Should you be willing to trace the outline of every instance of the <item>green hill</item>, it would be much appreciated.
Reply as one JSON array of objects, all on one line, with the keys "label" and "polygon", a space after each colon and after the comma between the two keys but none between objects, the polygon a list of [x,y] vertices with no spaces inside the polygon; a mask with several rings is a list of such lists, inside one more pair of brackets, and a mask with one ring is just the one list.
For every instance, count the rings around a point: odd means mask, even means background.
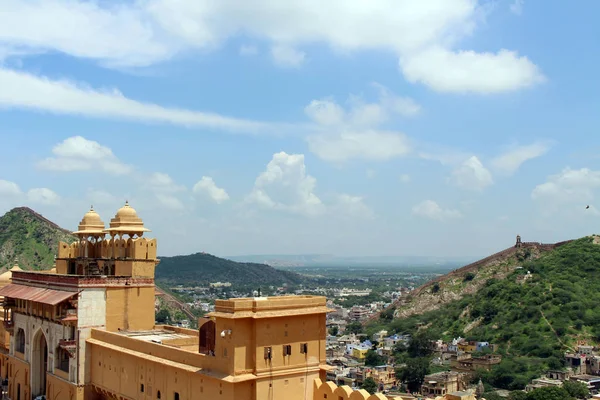
[{"label": "green hill", "polygon": [[77,239],[70,232],[60,227],[29,208],[25,207],[19,207],[11,210],[0,218],[0,269],[12,266],[16,258],[21,268],[31,270],[44,270],[52,267],[59,241],[70,242]]},{"label": "green hill", "polygon": [[297,284],[303,282],[304,278],[297,273],[279,270],[264,264],[235,262],[204,253],[196,253],[191,255],[168,257],[160,257],[160,262],[156,269],[156,279],[163,282],[189,284],[206,284],[212,282],[229,282],[235,285],[246,286],[274,285],[291,284]]},{"label": "green hill", "polygon": [[[526,256],[521,263],[522,268],[514,269],[502,279],[489,277],[475,293],[466,294],[459,299],[442,305],[437,309],[386,322],[382,319],[372,322],[367,330],[374,331],[384,326],[393,332],[415,333],[424,328],[435,337],[450,339],[458,337],[495,343],[500,346],[499,353],[504,354],[504,360],[488,378],[491,384],[510,389],[522,388],[530,379],[546,369],[562,368],[563,353],[573,348],[580,339],[596,346],[600,341],[600,238],[595,236],[575,240],[545,252],[536,259]],[[445,283],[442,279],[438,285],[438,291],[442,291],[441,286]],[[532,274],[526,278],[528,271]],[[433,292],[435,284],[430,288]]]}]

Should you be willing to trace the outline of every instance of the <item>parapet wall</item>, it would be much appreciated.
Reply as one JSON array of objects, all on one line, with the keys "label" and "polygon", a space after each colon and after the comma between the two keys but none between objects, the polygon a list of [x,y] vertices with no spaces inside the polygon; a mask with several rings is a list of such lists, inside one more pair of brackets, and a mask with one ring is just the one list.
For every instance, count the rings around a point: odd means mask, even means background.
[{"label": "parapet wall", "polygon": [[344,385],[339,387],[332,382],[322,382],[321,379],[314,379],[314,389],[313,400],[333,399],[336,400],[393,400],[393,398],[389,398],[382,394],[378,393],[372,395],[363,389],[359,390],[354,390],[348,386]]},{"label": "parapet wall", "polygon": [[132,239],[114,238],[102,240],[95,243],[89,242],[74,242],[70,244],[62,242],[59,243],[58,256],[59,259],[64,259],[82,257],[111,259],[112,258],[127,258],[141,260],[147,259],[152,260],[157,259],[156,239],[149,239],[143,237]]}]

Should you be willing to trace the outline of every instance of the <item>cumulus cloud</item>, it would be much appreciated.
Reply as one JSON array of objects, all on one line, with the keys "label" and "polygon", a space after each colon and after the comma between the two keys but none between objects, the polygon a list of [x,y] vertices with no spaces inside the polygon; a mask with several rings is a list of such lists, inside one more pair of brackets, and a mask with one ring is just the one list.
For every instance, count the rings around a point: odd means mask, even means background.
[{"label": "cumulus cloud", "polygon": [[116,175],[125,175],[132,172],[132,167],[121,162],[113,153],[111,149],[98,143],[98,142],[86,139],[80,136],[75,136],[66,139],[62,142],[54,146],[52,150],[54,157],[50,157],[40,161],[37,167],[48,170],[67,172],[74,171],[84,171],[100,169],[108,173]]},{"label": "cumulus cloud", "polygon": [[288,154],[282,151],[273,155],[272,160],[268,163],[266,169],[257,178],[252,191],[247,198],[249,202],[257,204],[262,207],[270,209],[282,210],[312,216],[320,214],[324,211],[324,205],[318,196],[314,193],[316,186],[316,179],[307,174],[303,154]]},{"label": "cumulus cloud", "polygon": [[229,195],[223,188],[219,188],[211,177],[204,176],[193,186],[193,192],[199,194],[203,194],[209,197],[213,201],[218,204],[220,204],[228,200],[229,200]]},{"label": "cumulus cloud", "polygon": [[370,219],[374,217],[374,212],[369,206],[364,203],[364,198],[361,196],[355,196],[347,194],[338,194],[334,208],[334,209],[340,213],[340,214],[354,218],[366,219]]},{"label": "cumulus cloud", "polygon": [[330,98],[314,100],[305,107],[305,114],[320,128],[320,132],[307,136],[307,142],[311,151],[324,160],[338,163],[353,159],[376,160],[387,160],[395,157],[407,155],[411,148],[408,138],[402,133],[377,128],[395,115],[412,116],[417,114],[421,108],[412,99],[396,96],[386,88],[378,84],[373,85],[378,89],[379,99],[374,103],[365,102],[361,97],[351,96],[348,102],[349,106],[347,110]]},{"label": "cumulus cloud", "polygon": [[532,199],[548,210],[554,210],[563,205],[573,205],[578,204],[583,208],[586,204],[594,199],[597,191],[600,186],[600,171],[596,171],[586,168],[577,169],[565,168],[559,173],[548,177],[545,183],[540,184],[535,187],[531,194]]},{"label": "cumulus cloud", "polygon": [[391,51],[400,58],[402,71],[410,81],[422,83],[440,91],[500,92],[522,88],[540,82],[540,73],[531,61],[504,50],[494,53],[454,52],[462,39],[474,33],[480,21],[484,5],[475,0],[432,0],[399,2],[390,0],[356,0],[338,1],[325,6],[317,0],[288,0],[273,7],[273,1],[255,0],[241,4],[237,1],[183,0],[179,1],[159,0],[120,3],[106,2],[84,2],[55,0],[23,2],[16,0],[3,1],[3,12],[0,16],[0,42],[13,53],[57,51],[76,57],[94,59],[107,66],[145,66],[169,59],[177,54],[194,50],[212,50],[242,33],[250,37],[266,40],[280,56],[273,57],[275,61],[285,59],[289,65],[299,65],[306,57],[295,48],[303,45],[324,44],[340,52],[371,50]]},{"label": "cumulus cloud", "polygon": [[462,217],[462,214],[458,210],[450,209],[444,209],[438,205],[439,204],[432,200],[425,200],[420,203],[416,204],[412,209],[412,214],[417,216],[434,220],[443,221]]},{"label": "cumulus cloud", "polygon": [[47,188],[32,188],[27,193],[27,200],[33,203],[43,204],[48,205],[55,205],[59,204],[60,200],[60,196],[53,191]]},{"label": "cumulus cloud", "polygon": [[159,172],[155,172],[147,178],[147,184],[152,190],[171,193],[184,191],[186,190],[185,186],[177,184],[168,174]]},{"label": "cumulus cloud", "polygon": [[[206,127],[231,131],[252,133],[269,131],[271,129],[282,129],[272,125],[258,122],[227,117],[214,113],[163,107],[155,104],[142,102],[128,98],[117,90],[104,90],[94,89],[87,86],[64,80],[53,80],[24,72],[4,69],[0,68],[0,108],[12,108],[38,110],[46,111],[58,114],[76,115],[90,117],[133,120],[137,121],[167,123],[188,127]],[[76,168],[80,168],[75,161],[71,160],[71,164]]]},{"label": "cumulus cloud", "polygon": [[512,175],[519,169],[521,165],[527,161],[541,156],[547,153],[551,147],[551,143],[547,142],[536,142],[529,145],[516,146],[506,151],[493,159],[492,159],[491,164],[492,168],[500,172],[508,175]]},{"label": "cumulus cloud", "polygon": [[487,170],[476,156],[473,156],[464,161],[464,162],[454,169],[450,178],[450,182],[456,186],[469,190],[480,191],[493,184],[493,179],[491,173]]},{"label": "cumulus cloud", "polygon": [[301,66],[305,61],[306,54],[291,47],[287,46],[280,45],[276,45],[271,48],[271,55],[276,65],[283,67],[288,67],[297,68]]},{"label": "cumulus cloud", "polygon": [[18,196],[22,194],[20,187],[15,183],[10,181],[4,180],[0,180],[0,195],[3,196],[11,197]]},{"label": "cumulus cloud", "polygon": [[403,156],[409,153],[411,148],[407,137],[403,134],[398,132],[369,130],[360,132],[347,131],[343,131],[333,135],[315,135],[308,137],[309,150],[324,160],[334,162],[342,162],[352,159],[375,160],[388,160],[395,157]]},{"label": "cumulus cloud", "polygon": [[516,52],[503,49],[496,53],[479,53],[472,51],[463,51],[455,52],[440,48],[431,48],[410,57],[400,59],[400,66],[407,80],[413,83],[420,82],[440,92],[447,92],[466,93],[471,92],[488,94],[493,93],[500,93],[528,87],[544,82],[545,78],[537,66],[524,56],[519,56]]}]

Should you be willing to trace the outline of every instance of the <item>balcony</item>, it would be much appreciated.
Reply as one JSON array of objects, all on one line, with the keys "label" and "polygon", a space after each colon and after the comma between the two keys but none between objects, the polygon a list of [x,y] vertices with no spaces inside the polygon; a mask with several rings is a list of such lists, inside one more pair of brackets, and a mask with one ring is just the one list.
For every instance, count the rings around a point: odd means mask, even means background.
[{"label": "balcony", "polygon": [[61,314],[60,319],[61,322],[70,324],[73,323],[77,323],[78,320],[77,311],[76,309],[69,309],[67,310]]},{"label": "balcony", "polygon": [[58,344],[59,348],[67,352],[71,358],[75,356],[77,349],[77,342],[76,340],[72,340],[60,339]]}]

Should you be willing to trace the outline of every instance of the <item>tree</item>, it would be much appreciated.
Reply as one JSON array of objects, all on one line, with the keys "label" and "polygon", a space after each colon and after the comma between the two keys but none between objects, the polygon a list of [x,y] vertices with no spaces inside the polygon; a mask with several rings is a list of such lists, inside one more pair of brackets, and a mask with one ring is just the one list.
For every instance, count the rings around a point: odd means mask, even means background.
[{"label": "tree", "polygon": [[368,393],[373,394],[377,391],[378,386],[376,382],[372,377],[369,377],[364,380],[362,385],[361,388],[362,389],[366,390]]},{"label": "tree", "polygon": [[385,364],[385,360],[386,361],[384,357],[379,355],[375,350],[371,349],[369,350],[368,350],[365,356],[365,365],[368,366],[377,366]]},{"label": "tree", "polygon": [[432,354],[433,351],[432,346],[432,335],[427,331],[423,331],[414,335],[409,342],[407,349],[409,356],[415,358],[422,357],[426,357]]},{"label": "tree", "polygon": [[332,336],[337,336],[339,332],[339,327],[337,326],[332,326],[329,330],[329,334]]},{"label": "tree", "polygon": [[422,384],[425,376],[429,373],[430,366],[430,362],[429,358],[423,357],[418,358],[412,358],[407,360],[405,366],[396,370],[396,376],[400,378],[400,380],[406,384],[409,391],[414,392],[418,391]]},{"label": "tree", "polygon": [[166,309],[162,309],[157,312],[156,314],[156,318],[155,316],[156,322],[164,324],[169,322],[171,318],[169,311]]},{"label": "tree", "polygon": [[435,282],[432,288],[432,293],[434,293],[434,294],[438,292],[439,292],[440,288],[440,286],[438,282]]},{"label": "tree", "polygon": [[571,400],[572,398],[569,394],[564,388],[560,387],[542,387],[529,392],[527,396],[527,400]]},{"label": "tree", "polygon": [[568,393],[571,396],[578,399],[583,399],[587,397],[589,393],[589,389],[585,384],[581,382],[569,381],[565,381],[562,386]]},{"label": "tree", "polygon": [[349,333],[359,334],[360,333],[363,331],[363,327],[361,323],[356,321],[347,325],[346,330]]},{"label": "tree", "polygon": [[389,307],[389,308],[385,310],[380,313],[380,319],[384,321],[392,321],[394,317],[395,307]]},{"label": "tree", "polygon": [[528,399],[528,395],[526,392],[522,391],[512,391],[509,396],[509,400],[526,400]]}]

